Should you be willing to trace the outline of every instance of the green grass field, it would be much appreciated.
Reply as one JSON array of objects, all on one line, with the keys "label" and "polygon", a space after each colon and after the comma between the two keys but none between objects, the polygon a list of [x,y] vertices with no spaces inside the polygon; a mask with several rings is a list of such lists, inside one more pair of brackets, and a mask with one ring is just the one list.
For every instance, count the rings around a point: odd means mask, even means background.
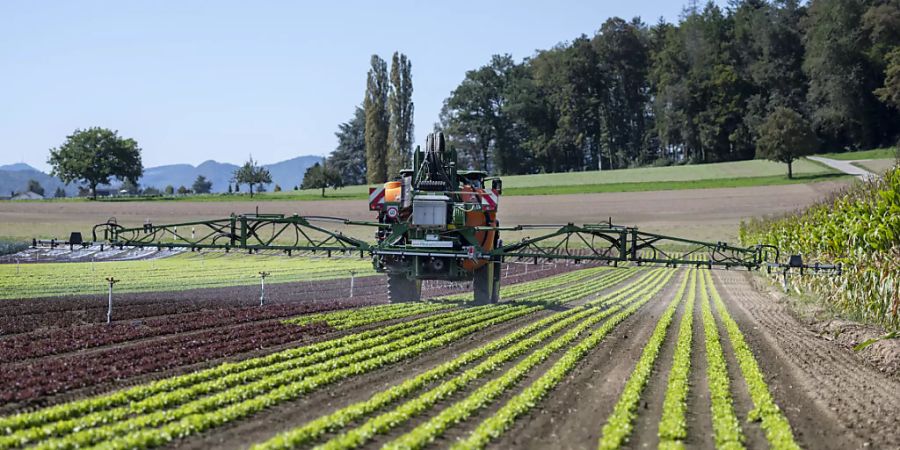
[{"label": "green grass field", "polygon": [[371,260],[354,257],[338,258],[290,257],[279,255],[248,255],[244,253],[216,253],[188,253],[162,259],[133,261],[26,264],[0,264],[0,299],[89,294],[103,294],[107,288],[105,278],[111,276],[121,280],[116,286],[116,292],[177,291],[189,289],[259,284],[259,271],[270,272],[266,284],[316,280],[324,280],[349,277],[351,269],[361,275],[373,274]]},{"label": "green grass field", "polygon": [[[756,160],[677,166],[527,175],[503,176],[504,195],[545,195],[609,192],[624,192],[774,185],[802,183],[824,180],[839,176],[838,172],[810,160],[802,159],[794,163],[795,179],[789,180],[786,176],[786,165],[764,160]],[[336,190],[327,188],[324,199],[320,190],[304,190],[260,193],[254,196],[255,201],[275,200],[366,199],[368,194],[368,186],[350,186]],[[145,201],[196,201],[205,202],[249,200],[249,194],[243,193],[239,195],[227,195],[217,194],[176,197],[128,198],[122,197],[101,200],[111,202],[140,200]],[[47,201],[85,201],[82,199],[44,200]]]},{"label": "green grass field", "polygon": [[894,148],[882,148],[877,149],[849,152],[829,153],[818,155],[827,158],[841,160],[864,160],[887,159],[895,159],[897,154],[896,149]]},{"label": "green grass field", "polygon": [[856,166],[877,174],[881,174],[898,164],[896,159],[875,159],[871,160],[864,160],[851,163]]}]

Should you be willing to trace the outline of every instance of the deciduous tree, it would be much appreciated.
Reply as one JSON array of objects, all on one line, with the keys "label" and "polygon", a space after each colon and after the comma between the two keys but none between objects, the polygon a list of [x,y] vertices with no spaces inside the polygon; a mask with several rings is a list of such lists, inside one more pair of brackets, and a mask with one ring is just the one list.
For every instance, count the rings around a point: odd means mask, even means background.
[{"label": "deciduous tree", "polygon": [[141,160],[141,149],[134,139],[120,137],[116,131],[95,127],[84,130],[76,129],[60,147],[51,149],[48,163],[52,168],[51,174],[57,176],[67,184],[74,181],[83,181],[89,186],[92,197],[96,199],[96,187],[101,184],[108,184],[113,177],[123,180],[129,179],[136,182],[143,174],[143,168]]},{"label": "deciduous tree", "polygon": [[757,144],[757,157],[788,164],[788,178],[792,178],[792,162],[798,158],[813,153],[818,145],[809,123],[805,118],[797,112],[784,107],[777,107],[767,118],[758,131],[759,137]]}]

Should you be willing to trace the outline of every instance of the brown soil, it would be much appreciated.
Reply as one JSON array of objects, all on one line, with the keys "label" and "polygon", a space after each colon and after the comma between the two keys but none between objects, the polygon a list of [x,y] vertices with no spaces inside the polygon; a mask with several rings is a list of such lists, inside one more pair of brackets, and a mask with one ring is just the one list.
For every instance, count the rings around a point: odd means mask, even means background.
[{"label": "brown soil", "polygon": [[900,429],[897,425],[900,414],[900,383],[869,366],[860,358],[841,346],[820,337],[795,320],[786,306],[752,287],[749,273],[718,271],[715,276],[720,292],[754,352],[777,403],[782,407],[801,445],[808,448],[860,448],[867,445],[876,448],[900,448]]},{"label": "brown soil", "polygon": [[[847,183],[842,181],[794,185],[642,192],[503,197],[498,217],[502,224],[590,223],[605,222],[610,216],[617,224],[638,226],[648,230],[689,237],[716,240],[735,240],[737,227],[741,220],[756,216],[781,213],[798,209],[826,196]],[[309,215],[338,216],[356,220],[371,220],[373,216],[363,200],[337,201],[309,201],[151,202],[4,202],[0,207],[0,236],[16,236],[29,239],[32,234],[66,236],[71,231],[81,230],[88,237],[91,226],[115,216],[120,224],[139,226],[149,217],[155,223],[169,223],[227,217],[232,213],[253,212],[258,205],[260,212]],[[371,238],[371,227],[357,227],[345,231],[357,237]]]}]

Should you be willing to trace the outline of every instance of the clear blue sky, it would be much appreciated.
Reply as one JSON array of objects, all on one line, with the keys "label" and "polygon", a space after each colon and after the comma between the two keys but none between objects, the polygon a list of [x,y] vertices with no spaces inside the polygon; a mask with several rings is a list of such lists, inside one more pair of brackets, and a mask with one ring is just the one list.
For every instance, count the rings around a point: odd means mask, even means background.
[{"label": "clear blue sky", "polygon": [[239,164],[250,154],[265,164],[307,154],[325,155],[334,148],[337,125],[350,119],[354,106],[361,102],[370,55],[376,53],[388,60],[395,49],[407,54],[412,60],[417,144],[436,122],[442,102],[468,71],[486,63],[493,53],[511,53],[517,60],[582,34],[592,35],[608,16],[639,17],[651,24],[661,16],[676,22],[683,3],[659,0],[581,1],[329,2],[189,2],[186,1],[9,1],[0,5],[0,164],[25,162],[45,171],[48,149],[60,145],[73,129],[101,125],[140,142],[145,167],[176,163],[197,164],[208,159]]}]

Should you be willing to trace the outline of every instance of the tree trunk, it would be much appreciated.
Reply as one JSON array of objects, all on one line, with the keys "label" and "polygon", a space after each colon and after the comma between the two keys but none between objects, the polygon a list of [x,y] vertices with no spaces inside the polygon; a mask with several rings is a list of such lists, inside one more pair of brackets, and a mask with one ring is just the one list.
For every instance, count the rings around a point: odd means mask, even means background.
[{"label": "tree trunk", "polygon": [[249,185],[250,195],[252,199],[253,197],[253,183],[250,183]]},{"label": "tree trunk", "polygon": [[95,200],[97,199],[97,193],[96,188],[97,184],[95,183],[91,183],[91,191],[92,199]]},{"label": "tree trunk", "polygon": [[321,189],[321,195],[324,199],[325,195],[325,188],[326,188],[324,184]]},{"label": "tree trunk", "polygon": [[787,163],[788,167],[788,179],[792,179],[792,161],[790,161]]}]

